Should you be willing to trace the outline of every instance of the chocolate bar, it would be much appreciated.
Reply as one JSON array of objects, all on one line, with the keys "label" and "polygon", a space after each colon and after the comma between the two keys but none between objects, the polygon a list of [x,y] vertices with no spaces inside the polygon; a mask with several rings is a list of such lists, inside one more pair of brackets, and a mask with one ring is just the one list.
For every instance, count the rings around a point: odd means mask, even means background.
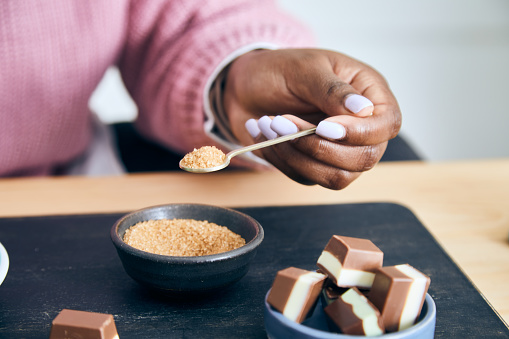
[{"label": "chocolate bar", "polygon": [[430,278],[408,264],[385,267],[378,269],[371,289],[368,296],[369,300],[380,310],[387,331],[393,332],[406,329],[413,325],[417,319],[421,311],[430,282]]},{"label": "chocolate bar", "polygon": [[53,321],[50,334],[50,339],[78,338],[97,339],[119,339],[113,316],[109,314],[63,309]]},{"label": "chocolate bar", "polygon": [[280,312],[287,318],[300,323],[305,320],[310,311],[316,303],[324,281],[326,276],[320,273],[305,270],[293,267],[290,267],[278,272],[274,281],[270,292],[267,298],[267,302],[273,307]]},{"label": "chocolate bar", "polygon": [[329,318],[338,328],[342,333],[352,335],[375,336],[382,335],[385,331],[381,315],[377,308],[355,287],[349,289],[329,305],[324,308],[324,311]]},{"label": "chocolate bar", "polygon": [[330,240],[322,252],[317,262],[317,266],[331,278],[338,287],[357,287],[367,289],[371,287],[375,276],[374,272],[377,268],[382,267],[383,261],[383,252],[369,240],[335,235]]}]

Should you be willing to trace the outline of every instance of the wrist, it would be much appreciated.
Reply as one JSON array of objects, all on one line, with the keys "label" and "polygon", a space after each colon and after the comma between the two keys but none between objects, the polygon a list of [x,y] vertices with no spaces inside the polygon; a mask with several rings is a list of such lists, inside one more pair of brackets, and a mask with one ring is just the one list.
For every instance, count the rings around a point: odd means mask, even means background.
[{"label": "wrist", "polygon": [[256,98],[254,88],[263,87],[263,84],[255,84],[261,78],[256,75],[261,72],[259,63],[257,63],[258,57],[263,53],[270,52],[270,50],[259,49],[251,51],[240,56],[231,63],[225,76],[225,80],[223,90],[222,105],[232,134],[244,145],[252,143],[245,128],[246,121],[252,118],[258,118],[257,114],[262,115],[256,107]]}]

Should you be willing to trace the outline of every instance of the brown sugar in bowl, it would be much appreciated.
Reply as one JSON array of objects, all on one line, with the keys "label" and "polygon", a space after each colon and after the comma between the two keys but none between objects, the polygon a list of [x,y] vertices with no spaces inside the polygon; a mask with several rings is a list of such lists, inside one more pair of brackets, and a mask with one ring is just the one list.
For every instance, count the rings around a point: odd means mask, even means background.
[{"label": "brown sugar in bowl", "polygon": [[144,251],[156,254],[171,256],[198,256],[211,255],[220,253],[230,251],[245,245],[245,240],[239,235],[233,232],[225,226],[221,226],[204,220],[186,219],[158,219],[139,222],[126,230],[123,237],[124,242],[131,246]]},{"label": "brown sugar in bowl", "polygon": [[[200,204],[170,204],[150,207],[127,214],[118,220],[111,229],[110,235],[126,273],[137,282],[146,287],[170,295],[198,294],[226,288],[242,278],[248,271],[250,263],[255,256],[257,248],[263,240],[264,234],[262,226],[253,218],[236,210],[216,206]],[[182,219],[205,220],[211,223],[224,226],[245,240],[245,245],[232,250],[216,254],[195,256],[173,256],[150,253],[128,245],[123,239],[127,229],[139,222],[162,219]]]}]

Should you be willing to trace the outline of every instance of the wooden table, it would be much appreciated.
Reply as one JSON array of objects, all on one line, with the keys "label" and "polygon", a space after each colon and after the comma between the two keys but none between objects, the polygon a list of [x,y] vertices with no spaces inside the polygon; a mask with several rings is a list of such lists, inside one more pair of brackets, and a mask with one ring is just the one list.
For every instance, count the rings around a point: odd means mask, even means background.
[{"label": "wooden table", "polygon": [[486,160],[436,163],[409,162],[405,163],[383,163],[363,175],[343,191],[333,191],[318,187],[308,187],[293,182],[278,172],[222,172],[200,175],[182,172],[147,174],[136,174],[114,177],[99,177],[95,178],[75,177],[8,179],[0,179],[0,217],[4,217],[123,212],[161,204],[182,202],[203,203],[232,207],[328,204],[366,202],[395,202],[410,208],[485,296],[506,322],[509,321],[509,218],[509,159]]}]

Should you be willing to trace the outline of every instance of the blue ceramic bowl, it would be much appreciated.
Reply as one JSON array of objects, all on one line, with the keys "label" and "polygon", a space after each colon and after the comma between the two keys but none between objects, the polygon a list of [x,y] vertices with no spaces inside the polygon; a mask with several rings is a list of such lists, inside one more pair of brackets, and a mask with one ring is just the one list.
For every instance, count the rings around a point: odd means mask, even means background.
[{"label": "blue ceramic bowl", "polygon": [[[265,298],[264,317],[265,326],[267,334],[270,339],[281,339],[285,338],[304,339],[336,339],[359,338],[362,336],[357,336],[334,333],[328,331],[326,315],[323,311],[321,300],[319,299],[312,315],[301,324],[288,319],[279,312],[270,306],[267,302],[268,292]],[[436,318],[436,306],[431,296],[427,294],[418,322],[413,326],[405,330],[386,334],[375,338],[406,339],[430,339],[434,337]]]},{"label": "blue ceramic bowl", "polygon": [[[236,210],[215,206],[199,204],[171,204],[146,208],[128,214],[119,219],[113,226],[111,230],[111,238],[127,274],[143,286],[169,295],[196,294],[222,289],[241,279],[248,271],[249,265],[256,253],[257,248],[262,242],[264,235],[263,227],[253,218]],[[154,254],[137,249],[126,244],[123,240],[124,233],[130,227],[141,221],[176,218],[181,219],[188,219],[203,220],[227,227],[244,238],[246,242],[245,246],[226,252],[212,255],[188,257],[169,256]]]}]

